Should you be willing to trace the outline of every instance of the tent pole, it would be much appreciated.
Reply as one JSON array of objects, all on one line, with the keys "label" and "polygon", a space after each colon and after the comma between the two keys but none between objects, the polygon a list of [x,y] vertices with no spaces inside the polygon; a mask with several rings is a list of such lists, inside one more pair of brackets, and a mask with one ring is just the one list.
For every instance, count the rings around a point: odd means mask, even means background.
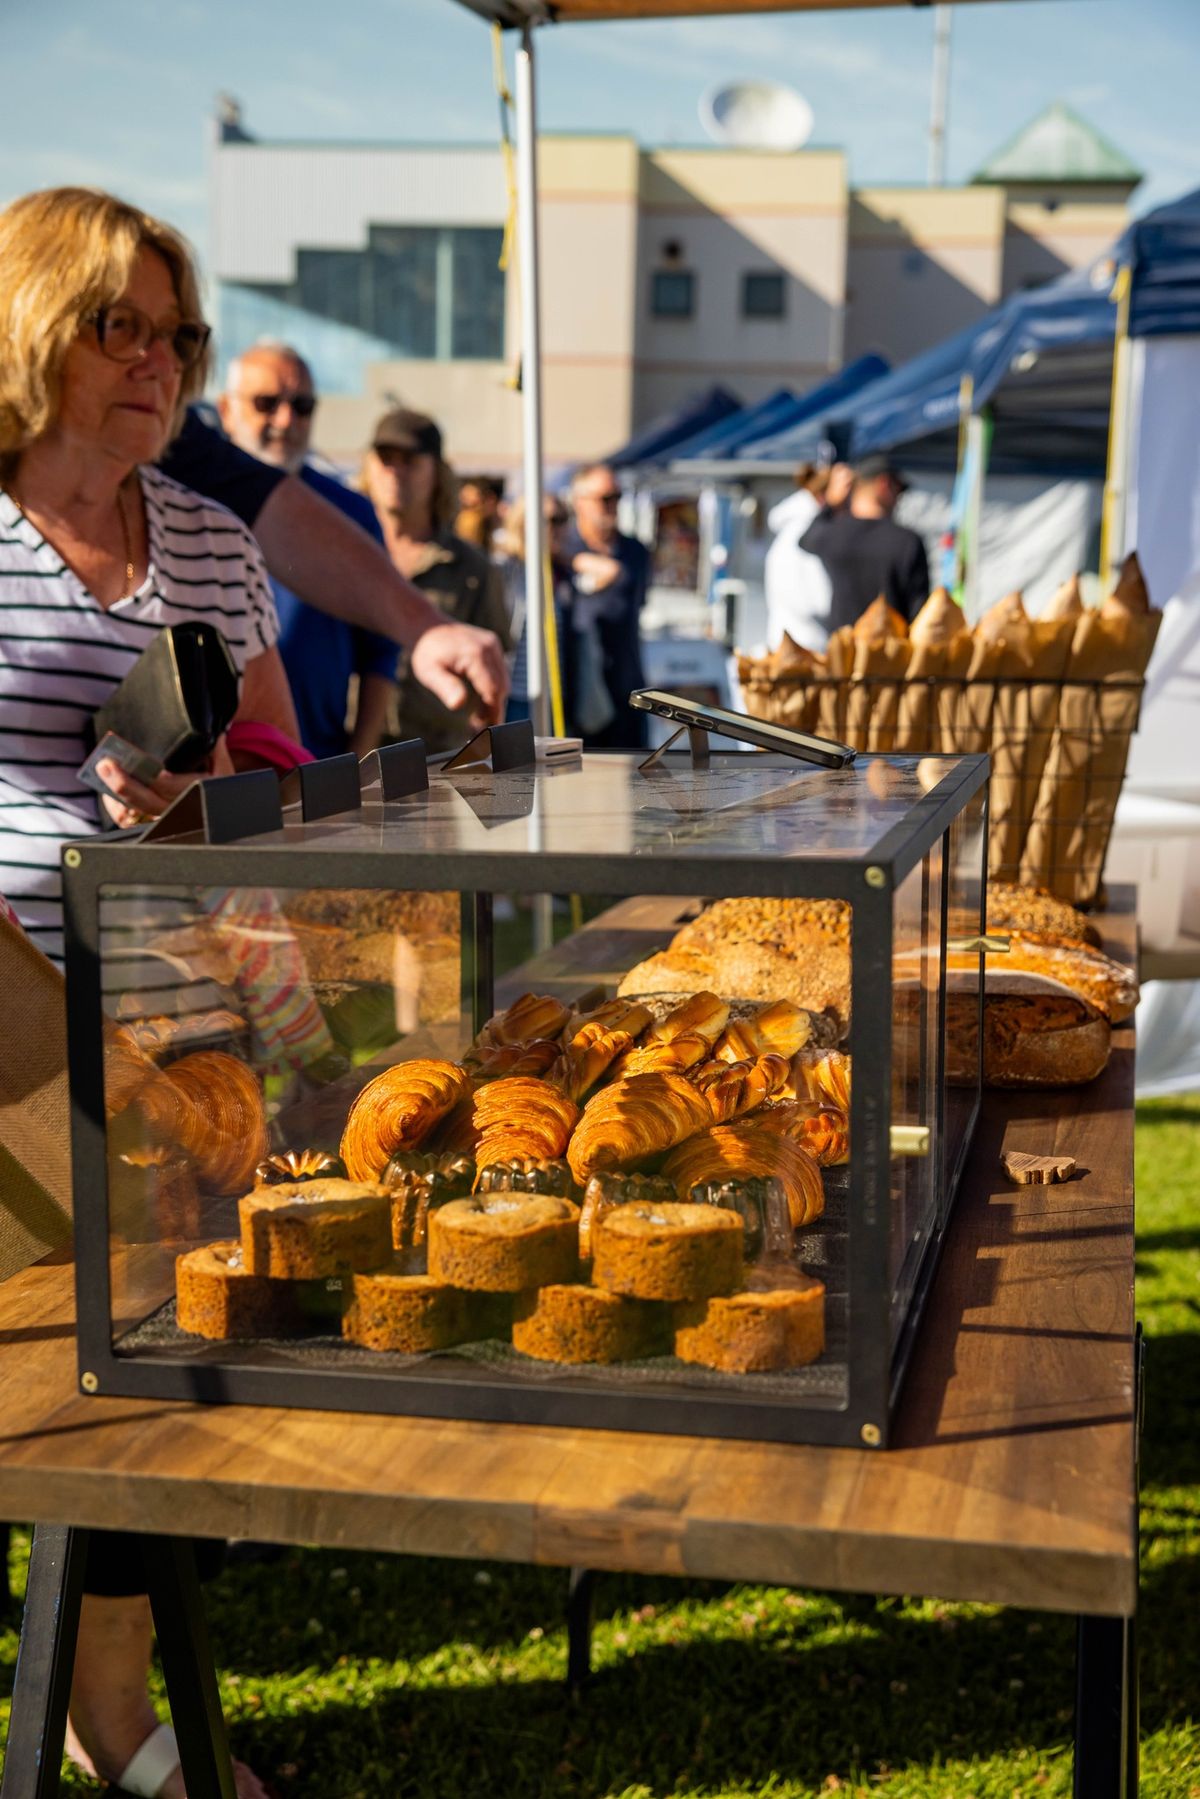
[{"label": "tent pole", "polygon": [[1129,403],[1131,347],[1129,332],[1129,322],[1132,281],[1130,267],[1124,266],[1119,270],[1114,292],[1117,308],[1110,410],[1110,425],[1106,474],[1102,513],[1100,559],[1101,591],[1106,594],[1111,588],[1114,568],[1123,557],[1126,517],[1132,419],[1132,410]]},{"label": "tent pole", "polygon": [[536,77],[533,26],[525,25],[515,60],[517,199],[521,324],[521,362],[525,520],[525,624],[529,710],[536,735],[548,735],[543,603],[545,536],[543,494],[542,384],[537,197],[537,144]]}]

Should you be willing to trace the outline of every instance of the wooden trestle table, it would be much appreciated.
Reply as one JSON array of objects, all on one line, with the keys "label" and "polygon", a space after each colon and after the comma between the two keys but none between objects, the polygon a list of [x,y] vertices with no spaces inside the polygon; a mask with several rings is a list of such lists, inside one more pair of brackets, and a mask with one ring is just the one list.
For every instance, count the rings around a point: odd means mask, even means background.
[{"label": "wooden trestle table", "polygon": [[[1077,1616],[1076,1799],[1127,1799],[1137,1785],[1135,1654],[1138,1377],[1133,1295],[1133,1031],[1120,1028],[1108,1072],[1089,1087],[1056,1093],[988,1095],[902,1400],[896,1448],[876,1451],[82,1396],[77,1387],[70,1260],[49,1258],[0,1287],[0,1517],[38,1520],[1,1799],[43,1799],[56,1791],[86,1528],[145,1532],[152,1602],[191,1799],[233,1799],[232,1780],[192,1556],[178,1533],[559,1565],[574,1570],[569,1618],[573,1673],[586,1664],[589,1570],[625,1570],[881,1594],[927,1595],[1073,1613]],[[1069,1185],[1013,1187],[999,1169],[1001,1148],[1075,1156],[1081,1172]],[[1132,917],[1110,918],[1108,948],[1133,960]]]}]

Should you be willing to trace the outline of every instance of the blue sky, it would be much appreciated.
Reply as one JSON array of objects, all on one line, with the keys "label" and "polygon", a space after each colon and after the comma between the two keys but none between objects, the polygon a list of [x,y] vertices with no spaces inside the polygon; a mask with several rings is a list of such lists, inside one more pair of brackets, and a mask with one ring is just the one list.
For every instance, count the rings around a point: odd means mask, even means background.
[{"label": "blue sky", "polygon": [[[5,129],[0,140],[0,201],[53,182],[82,181],[112,188],[178,223],[204,253],[206,234],[205,132],[214,94],[223,88],[242,99],[248,126],[261,137],[493,141],[497,129],[488,28],[453,0],[100,0],[5,0]],[[546,129],[628,131],[646,144],[700,141],[696,102],[706,86],[735,77],[769,75],[800,88],[815,111],[814,142],[846,147],[854,182],[921,181],[925,175],[932,13],[907,8],[551,28],[541,32],[541,121]],[[960,180],[1050,100],[1062,97],[1095,123],[1147,173],[1137,210],[1200,184],[1200,2],[1189,0],[1006,0],[955,8],[948,175]]]}]

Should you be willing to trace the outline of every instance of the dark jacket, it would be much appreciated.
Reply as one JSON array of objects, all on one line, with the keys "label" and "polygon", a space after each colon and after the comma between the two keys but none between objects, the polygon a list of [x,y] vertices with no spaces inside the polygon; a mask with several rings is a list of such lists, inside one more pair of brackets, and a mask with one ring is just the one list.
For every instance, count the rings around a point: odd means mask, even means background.
[{"label": "dark jacket", "polygon": [[[495,631],[506,650],[510,648],[509,612],[500,571],[482,553],[446,529],[429,541],[424,560],[409,577],[450,619]],[[396,717],[390,722],[399,738],[422,736],[430,753],[461,746],[472,733],[465,711],[453,712],[411,676],[406,655],[403,659]]]}]

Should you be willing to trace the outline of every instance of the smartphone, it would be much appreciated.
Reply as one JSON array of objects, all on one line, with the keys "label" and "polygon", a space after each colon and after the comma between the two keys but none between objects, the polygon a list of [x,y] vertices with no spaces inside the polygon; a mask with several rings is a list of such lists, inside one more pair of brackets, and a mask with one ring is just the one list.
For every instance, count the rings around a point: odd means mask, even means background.
[{"label": "smartphone", "polygon": [[112,731],[106,732],[77,773],[77,779],[99,794],[121,799],[97,774],[97,764],[103,760],[111,760],[127,773],[145,784],[153,782],[162,771],[163,764],[155,757],[141,750]]},{"label": "smartphone", "polygon": [[683,725],[723,735],[827,768],[842,768],[854,762],[857,752],[849,746],[712,706],[704,705],[658,690],[634,690],[629,697],[629,705]]}]

